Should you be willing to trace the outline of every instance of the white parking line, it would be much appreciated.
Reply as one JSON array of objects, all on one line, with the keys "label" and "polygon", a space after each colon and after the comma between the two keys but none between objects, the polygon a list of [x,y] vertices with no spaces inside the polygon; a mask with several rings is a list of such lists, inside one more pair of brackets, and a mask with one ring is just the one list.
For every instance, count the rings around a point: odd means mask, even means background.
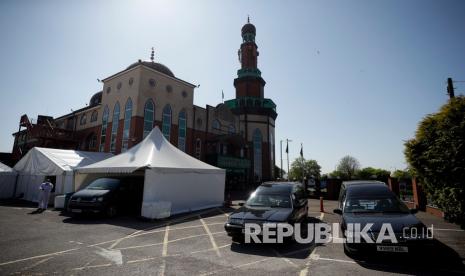
[{"label": "white parking line", "polygon": [[[128,264],[136,263],[149,261],[164,258],[161,256],[156,256],[154,257],[144,258],[142,259],[132,260],[125,262]],[[170,255],[164,256],[167,257],[181,256],[181,254],[174,254]]]},{"label": "white parking line", "polygon": [[[154,256],[156,257],[152,257],[146,258],[133,260],[127,261],[127,264],[149,261],[159,259],[164,257],[161,256]],[[211,248],[207,249],[196,251],[189,252],[188,255],[201,253],[211,251],[215,250],[213,249],[215,248]],[[218,246],[218,249],[221,249],[227,247],[231,245],[231,243],[220,246]],[[181,254],[174,254],[170,255],[166,255],[165,257],[168,257],[181,256]]]},{"label": "white parking line", "polygon": [[200,221],[202,224],[205,230],[208,235],[213,248],[215,250],[218,257],[221,257],[221,254],[215,241],[213,236],[205,222],[199,214]]},{"label": "white parking line", "polygon": [[120,250],[114,249],[107,249],[100,247],[95,247],[98,249],[94,252],[98,255],[118,265],[122,265],[123,263],[123,257]]},{"label": "white parking line", "polygon": [[163,260],[162,258],[162,263],[160,267],[160,271],[159,275],[164,276],[165,274],[166,266],[166,262],[165,258],[167,255],[168,246],[169,236],[169,226],[168,224],[165,228],[165,233],[163,243],[162,254]]},{"label": "white parking line", "polygon": [[131,238],[132,236],[136,235],[142,231],[143,230],[139,230],[137,231],[136,231],[126,236],[115,241],[108,249],[112,249],[122,241],[125,239]]},{"label": "white parking line", "polygon": [[40,258],[51,256],[59,255],[65,253],[73,251],[80,249],[81,248],[74,248],[66,250],[55,252],[47,254],[30,257],[16,260],[0,263],[0,266],[2,266],[19,262],[31,260],[35,259]]},{"label": "white parking line", "polygon": [[95,265],[91,266],[87,266],[75,268],[71,269],[73,270],[82,270],[90,268],[96,268],[103,267],[107,267],[112,265],[112,263],[108,263],[108,264]]},{"label": "white parking line", "polygon": [[[210,249],[206,249],[197,251],[193,251],[188,254],[194,254],[206,252],[215,250],[215,248],[208,248]],[[231,246],[231,243],[226,244],[221,246],[218,246],[217,249],[221,249],[226,247]]]},{"label": "white parking line", "polygon": [[22,270],[22,271],[26,271],[39,265],[44,263],[53,258],[55,257],[53,256],[46,258],[39,261],[33,264],[32,265],[27,267]]},{"label": "white parking line", "polygon": [[[46,257],[59,255],[70,252],[78,250],[84,248],[95,247],[113,242],[115,245],[110,245],[111,249],[123,240],[126,239],[159,232],[163,232],[166,230],[157,230],[144,232],[151,229],[159,228],[167,225],[170,223],[182,223],[184,220],[204,214],[210,213],[215,209],[209,209],[194,214],[190,214],[170,221],[164,224],[150,227],[140,230],[134,232],[128,235],[121,238],[110,240],[89,245],[51,253],[24,258],[0,263],[0,266],[2,266],[30,260],[38,259]],[[170,230],[175,230],[186,229],[190,228],[203,227],[202,225],[194,226],[189,226],[183,227],[173,228]],[[210,223],[206,225],[213,225],[222,224],[224,223]],[[213,236],[218,233],[212,233]],[[192,238],[191,236],[186,238]],[[157,245],[156,243],[151,245]],[[177,240],[182,240],[181,238]]]},{"label": "white parking line", "polygon": [[[255,261],[239,265],[229,267],[218,270],[208,272],[201,274],[200,275],[206,276],[204,275],[222,274],[226,274],[224,273],[220,273],[222,272],[235,269],[240,268],[262,262],[271,260],[275,260],[278,258],[276,257],[269,257],[261,259]],[[308,247],[304,248],[289,252],[280,255],[285,256],[290,256],[307,250],[311,250],[313,248],[311,247]]]},{"label": "white parking line", "polygon": [[[163,242],[158,243],[148,244],[126,247],[121,248],[117,248],[117,250],[126,250],[140,248],[149,247],[163,244]],[[200,234],[198,235],[193,235],[173,240],[169,240],[168,243],[171,243],[183,240],[195,238],[204,236],[208,236],[208,234]],[[211,233],[212,235],[223,234],[224,234],[224,231],[219,231],[221,232],[217,232]]]},{"label": "white parking line", "polygon": [[465,230],[459,229],[451,229],[437,228],[433,228],[434,231],[446,231],[461,232],[465,232]]},{"label": "white parking line", "polygon": [[312,251],[310,255],[307,257],[307,261],[304,268],[300,271],[299,276],[304,276],[308,275],[309,269],[309,268],[311,261],[316,259],[320,256],[317,254],[316,253],[316,246],[315,246]]},{"label": "white parking line", "polygon": [[[166,231],[163,229],[164,230],[157,229],[159,230],[155,230],[144,232],[146,230],[140,230],[133,233],[124,237],[116,239],[89,245],[89,247],[97,246],[108,243],[113,242],[118,242],[118,243],[122,240],[151,234],[156,233],[160,233]],[[190,226],[178,227],[170,228],[171,231],[175,230],[179,230],[192,228],[196,228],[203,227],[203,225],[192,225],[194,226]],[[214,225],[225,224],[221,222],[222,223],[207,223],[208,226]],[[168,222],[168,223],[158,226],[155,228],[160,228],[167,225],[172,223]],[[152,230],[155,227],[151,227]]]},{"label": "white parking line", "polygon": [[299,267],[298,266],[287,258],[281,255],[277,250],[273,249],[272,248],[273,253],[278,257],[280,258],[287,263],[295,267]]},{"label": "white parking line", "polygon": [[221,212],[227,217],[228,217],[230,216],[221,209],[219,208],[216,208]]},{"label": "white parking line", "polygon": [[167,255],[168,244],[169,238],[169,226],[168,224],[165,228],[165,233],[163,243],[162,255],[163,257]]},{"label": "white parking line", "polygon": [[323,260],[327,261],[340,262],[347,263],[356,264],[356,262],[348,260],[338,259],[328,258],[318,257],[317,261],[318,260]]}]

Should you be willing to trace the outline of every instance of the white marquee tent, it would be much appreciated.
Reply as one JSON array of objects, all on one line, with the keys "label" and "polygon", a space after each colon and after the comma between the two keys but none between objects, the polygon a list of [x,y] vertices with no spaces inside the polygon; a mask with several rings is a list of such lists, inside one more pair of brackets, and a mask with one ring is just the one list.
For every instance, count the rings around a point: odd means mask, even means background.
[{"label": "white marquee tent", "polygon": [[17,182],[16,195],[24,194],[23,199],[30,201],[38,201],[39,193],[39,185],[43,182],[46,177],[56,177],[55,195],[63,194],[74,191],[74,169],[79,167],[88,165],[111,157],[114,154],[108,153],[92,152],[46,148],[34,147],[13,167],[19,174]]},{"label": "white marquee tent", "polygon": [[17,174],[13,169],[6,165],[0,162],[0,198],[4,199],[5,198],[10,198],[14,196],[14,188],[16,181]]},{"label": "white marquee tent", "polygon": [[91,180],[99,177],[118,174],[124,174],[145,173],[142,212],[142,216],[153,218],[161,218],[176,214],[218,206],[222,205],[224,200],[225,178],[225,170],[212,166],[192,157],[178,149],[165,139],[159,128],[155,127],[144,140],[124,153],[94,164],[76,169],[75,180],[76,190],[85,185]]}]

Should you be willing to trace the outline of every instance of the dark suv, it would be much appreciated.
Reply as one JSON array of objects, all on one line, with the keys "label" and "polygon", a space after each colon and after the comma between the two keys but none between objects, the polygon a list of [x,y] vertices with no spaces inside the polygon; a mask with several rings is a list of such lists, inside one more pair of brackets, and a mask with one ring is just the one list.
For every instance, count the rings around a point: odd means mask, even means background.
[{"label": "dark suv", "polygon": [[262,225],[264,223],[287,223],[291,224],[306,221],[308,212],[308,202],[306,193],[303,184],[296,182],[266,182],[259,186],[250,196],[244,205],[232,213],[229,217],[224,227],[228,235],[234,238],[242,238],[244,234],[244,223],[254,223]]},{"label": "dark suv", "polygon": [[[349,240],[344,242],[344,250],[348,256],[358,255],[364,251],[368,256],[375,252],[401,253],[409,253],[413,251],[421,251],[428,248],[431,244],[428,230],[424,224],[415,217],[416,209],[411,210],[401,201],[397,197],[388,187],[385,183],[376,181],[348,181],[342,183],[341,189],[339,197],[338,208],[333,211],[341,216],[341,227],[343,238],[359,233],[365,227],[371,225],[368,234],[373,243],[367,242],[361,238],[360,241]],[[383,224],[387,224],[384,229],[390,226],[396,239],[394,244],[391,240],[387,240],[380,241],[378,238],[383,228]],[[353,226],[357,224],[361,226],[357,229]]]},{"label": "dark suv", "polygon": [[118,213],[130,213],[140,212],[142,201],[143,187],[144,177],[108,177],[106,178],[100,178],[93,181],[85,188],[73,194],[70,199],[68,205],[68,211],[74,214],[87,213],[103,213],[110,217],[114,216]]}]

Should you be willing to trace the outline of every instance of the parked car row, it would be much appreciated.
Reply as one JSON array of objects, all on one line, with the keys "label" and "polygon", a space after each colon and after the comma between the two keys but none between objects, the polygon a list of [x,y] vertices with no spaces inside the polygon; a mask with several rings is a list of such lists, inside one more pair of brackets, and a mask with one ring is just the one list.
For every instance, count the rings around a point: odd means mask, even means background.
[{"label": "parked car row", "polygon": [[[408,208],[383,182],[371,181],[350,181],[342,183],[337,208],[334,213],[340,215],[340,227],[344,241],[344,250],[347,255],[352,256],[359,254],[369,254],[373,252],[410,253],[428,249],[432,244],[431,234],[425,225],[414,215],[417,210]],[[285,223],[292,225],[306,221],[308,214],[308,195],[301,183],[293,182],[266,182],[259,186],[250,196],[245,203],[231,214],[224,226],[227,234],[237,241],[243,241],[247,222],[261,225]],[[357,235],[362,233],[364,229],[369,229],[366,233],[369,239],[352,239]]]}]

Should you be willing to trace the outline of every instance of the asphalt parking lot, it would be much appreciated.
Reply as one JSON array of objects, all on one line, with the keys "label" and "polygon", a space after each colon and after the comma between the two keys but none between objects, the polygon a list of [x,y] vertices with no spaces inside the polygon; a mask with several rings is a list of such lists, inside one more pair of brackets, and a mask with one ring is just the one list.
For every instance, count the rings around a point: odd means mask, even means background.
[{"label": "asphalt parking lot", "polygon": [[[358,275],[387,274],[465,274],[464,264],[465,250],[465,233],[456,226],[446,223],[427,214],[422,213],[418,215],[425,223],[435,223],[438,230],[434,233],[438,240],[437,251],[417,259],[411,257],[393,258],[372,258],[361,260],[354,260],[345,255],[341,244],[299,244],[295,243],[280,245],[246,244],[233,243],[224,230],[223,225],[231,208],[218,208],[174,217],[167,220],[152,222],[130,217],[118,217],[113,219],[95,218],[71,218],[56,211],[50,210],[37,215],[29,214],[35,209],[25,206],[2,205],[0,209],[0,275],[191,275],[303,275],[322,274],[341,275],[354,274]],[[327,223],[337,222],[338,216],[331,213],[320,213],[318,202],[311,200],[309,214],[315,222],[320,220]],[[326,210],[332,210],[335,202],[326,202]]]}]

